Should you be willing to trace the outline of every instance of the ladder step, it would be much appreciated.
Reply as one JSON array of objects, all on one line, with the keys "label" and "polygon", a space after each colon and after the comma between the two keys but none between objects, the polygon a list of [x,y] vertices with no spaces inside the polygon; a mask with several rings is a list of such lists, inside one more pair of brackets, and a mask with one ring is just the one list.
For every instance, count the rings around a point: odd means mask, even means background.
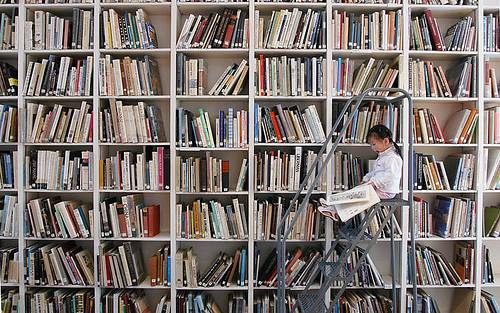
[{"label": "ladder step", "polygon": [[313,290],[309,290],[302,293],[298,294],[297,300],[300,306],[301,312],[306,313],[326,313],[328,308],[325,302],[325,295],[321,291]]}]

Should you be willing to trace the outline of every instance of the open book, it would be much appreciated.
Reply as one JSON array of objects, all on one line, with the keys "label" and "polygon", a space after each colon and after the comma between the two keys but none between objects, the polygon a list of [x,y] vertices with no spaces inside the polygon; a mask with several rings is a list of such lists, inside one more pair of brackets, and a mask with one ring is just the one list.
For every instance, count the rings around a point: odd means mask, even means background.
[{"label": "open book", "polygon": [[322,214],[335,220],[339,219],[343,222],[345,222],[356,215],[366,210],[372,206],[380,202],[380,200],[372,185],[361,185],[344,192],[334,194],[327,197],[328,200],[320,199],[322,206],[317,209],[322,213]]}]

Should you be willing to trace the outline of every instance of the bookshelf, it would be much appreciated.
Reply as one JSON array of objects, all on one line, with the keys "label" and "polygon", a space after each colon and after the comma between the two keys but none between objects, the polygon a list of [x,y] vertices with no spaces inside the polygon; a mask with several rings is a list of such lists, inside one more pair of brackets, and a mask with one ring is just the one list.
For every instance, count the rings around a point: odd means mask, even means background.
[{"label": "bookshelf", "polygon": [[[477,202],[476,235],[464,238],[418,238],[418,243],[438,249],[451,261],[455,241],[465,241],[473,244],[476,249],[474,260],[476,265],[482,262],[482,247],[487,245],[494,261],[500,244],[499,238],[482,238],[483,207],[498,205],[499,190],[484,190],[485,170],[484,149],[500,149],[500,144],[486,143],[483,131],[485,109],[500,105],[500,98],[485,98],[483,90],[484,62],[487,58],[493,67],[500,71],[500,52],[483,52],[483,31],[477,31],[477,51],[410,51],[408,26],[401,29],[402,49],[390,50],[334,50],[332,23],[334,10],[357,14],[401,10],[402,25],[406,25],[413,16],[421,15],[425,9],[430,9],[440,25],[442,32],[462,17],[471,16],[476,26],[482,25],[483,15],[500,12],[498,0],[480,0],[478,5],[422,5],[403,0],[401,4],[345,4],[329,1],[318,3],[231,2],[227,3],[180,2],[114,3],[99,2],[74,4],[28,4],[22,0],[17,4],[0,4],[0,13],[17,9],[21,31],[25,21],[33,20],[34,10],[48,11],[60,16],[70,16],[73,8],[93,11],[93,49],[59,50],[26,50],[24,44],[25,31],[18,32],[18,49],[0,50],[0,59],[18,68],[19,92],[17,96],[0,96],[0,104],[11,104],[18,107],[18,141],[11,143],[0,143],[0,152],[17,151],[18,180],[14,189],[0,189],[0,194],[17,196],[18,235],[11,237],[1,237],[0,247],[18,247],[20,261],[19,283],[1,283],[2,291],[16,289],[23,299],[27,292],[36,288],[24,282],[25,249],[35,243],[60,243],[68,240],[57,238],[30,238],[23,233],[26,204],[32,199],[57,196],[64,200],[76,200],[90,204],[93,209],[94,237],[75,239],[76,244],[88,248],[93,256],[96,282],[98,275],[98,253],[100,245],[108,242],[115,245],[131,241],[141,256],[148,276],[150,256],[164,246],[169,246],[172,259],[172,286],[150,286],[148,277],[137,286],[125,288],[129,290],[144,289],[149,307],[154,309],[162,296],[170,298],[174,313],[177,296],[183,292],[203,292],[212,296],[224,312],[228,312],[228,294],[237,293],[246,299],[249,312],[253,312],[253,301],[271,292],[274,288],[253,285],[254,255],[257,246],[265,260],[276,244],[271,240],[257,240],[253,238],[254,217],[254,202],[267,199],[277,194],[288,199],[294,196],[294,191],[266,191],[254,189],[254,155],[266,151],[279,150],[293,154],[296,147],[317,151],[321,145],[316,143],[255,143],[253,120],[256,102],[262,107],[298,105],[301,109],[314,104],[327,134],[333,125],[333,106],[345,103],[348,97],[334,95],[332,83],[333,61],[340,57],[354,59],[355,67],[371,58],[395,65],[399,73],[396,82],[400,88],[408,88],[409,59],[429,60],[446,68],[454,66],[465,57],[476,56],[478,60],[477,83],[477,97],[443,98],[414,97],[414,107],[431,109],[442,127],[455,111],[466,108],[477,108],[479,112],[478,131],[474,143],[458,144],[415,144],[415,151],[435,155],[440,160],[452,153],[472,153],[477,157],[473,190],[416,190],[415,195],[432,203],[437,195],[471,198]],[[306,57],[323,57],[326,61],[325,77],[328,83],[322,96],[258,96],[254,86],[256,59],[260,54],[265,57],[284,56],[291,58]],[[326,11],[326,49],[255,49],[255,11],[268,18],[274,10],[294,9]],[[109,190],[99,188],[99,161],[120,151],[144,152],[162,146],[170,156],[170,190]],[[249,239],[181,239],[176,236],[176,203],[191,203],[196,200],[216,200],[228,205],[235,198],[245,205]],[[24,184],[25,155],[34,150],[92,151],[93,155],[93,188],[89,190],[48,190],[29,188]],[[221,148],[179,147],[176,143],[176,108],[182,108],[195,112],[200,108],[209,113],[213,127],[218,111],[230,109],[247,111],[249,119],[248,135],[249,143],[247,147]],[[26,96],[22,93],[28,63],[51,55],[79,57],[93,56],[93,78],[90,96]],[[60,104],[76,109],[83,101],[87,101],[93,113],[93,141],[86,143],[25,143],[24,136],[26,132],[25,117],[28,102],[51,105]],[[112,99],[120,100],[126,105],[136,105],[140,101],[154,105],[160,110],[167,140],[157,143],[112,143],[99,141],[99,113]],[[248,48],[214,49],[177,49],[177,40],[188,14],[205,15],[215,12],[222,12],[226,8],[248,12],[249,22]],[[145,205],[160,204],[160,233],[153,238],[100,238],[100,202],[109,197],[120,197],[129,194],[142,194]],[[99,93],[99,58],[108,55],[114,58],[152,56],[158,62],[162,94],[149,96],[106,96]],[[174,257],[177,250],[192,248],[198,257],[200,273],[204,274],[221,250],[231,256],[236,249],[245,247],[248,257],[248,284],[244,286],[197,288],[177,287]],[[203,58],[207,63],[207,89],[211,88],[225,68],[244,59],[249,63],[248,78],[240,95],[218,96],[192,96],[176,94],[176,58],[181,52],[189,58]],[[143,9],[156,29],[159,47],[152,49],[106,49],[102,43],[100,29],[102,12],[111,8],[120,14]],[[175,157],[204,156],[206,152],[230,162],[230,192],[175,192]],[[493,284],[481,283],[481,266],[474,266],[474,281],[460,286],[419,286],[436,300],[442,312],[467,312],[470,300],[475,299],[474,312],[480,312],[480,298],[483,290],[500,298],[500,278]],[[403,235],[396,239],[398,260],[397,269],[398,306],[404,308],[411,286],[406,282],[408,247],[408,211],[402,210],[397,216]],[[384,286],[366,288],[388,294],[390,286],[390,269],[387,257],[391,244],[385,238],[380,240],[371,256],[384,280]],[[330,248],[333,226],[329,220],[325,226],[325,237],[313,241],[291,240],[289,248],[303,247]],[[365,158],[375,158],[368,145],[361,143],[343,143],[339,145],[341,151]],[[248,189],[236,192],[234,187],[243,157],[249,161],[247,179]],[[98,313],[102,295],[113,289],[94,284],[83,288],[93,292]],[[408,157],[408,135],[404,127],[401,144],[406,168]],[[314,191],[313,199],[334,191],[334,180],[328,178],[325,191]],[[408,112],[403,112],[403,124],[407,125]],[[77,289],[81,287],[71,285],[58,288]],[[331,289],[325,300],[329,300],[336,288]],[[403,174],[403,184],[407,184],[407,171]],[[20,301],[21,313],[25,308],[25,301]],[[499,270],[499,262],[493,262],[494,269]],[[296,292],[301,287],[293,287],[290,293]]]}]

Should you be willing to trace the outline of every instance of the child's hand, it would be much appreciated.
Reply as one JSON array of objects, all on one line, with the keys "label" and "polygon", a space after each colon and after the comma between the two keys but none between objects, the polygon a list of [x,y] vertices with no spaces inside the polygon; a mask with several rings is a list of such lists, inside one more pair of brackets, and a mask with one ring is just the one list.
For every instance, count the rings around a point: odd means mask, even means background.
[{"label": "child's hand", "polygon": [[319,201],[321,205],[321,206],[318,207],[318,211],[325,216],[330,218],[334,220],[334,221],[338,221],[339,219],[339,217],[334,207],[335,206],[329,206],[324,198],[320,198]]}]

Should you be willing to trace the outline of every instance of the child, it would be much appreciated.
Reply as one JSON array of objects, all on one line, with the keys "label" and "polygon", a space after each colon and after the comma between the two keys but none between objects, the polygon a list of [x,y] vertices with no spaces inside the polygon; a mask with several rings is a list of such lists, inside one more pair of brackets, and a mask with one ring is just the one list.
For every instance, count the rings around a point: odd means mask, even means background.
[{"label": "child", "polygon": [[[395,197],[399,192],[399,188],[402,171],[402,164],[401,151],[398,145],[392,139],[392,133],[385,125],[377,125],[368,130],[367,140],[372,150],[378,154],[373,171],[368,172],[364,177],[362,185],[371,185],[380,199],[390,199]],[[318,209],[322,214],[335,220],[339,219],[336,209],[328,206],[324,199],[320,199],[321,206]]]}]

